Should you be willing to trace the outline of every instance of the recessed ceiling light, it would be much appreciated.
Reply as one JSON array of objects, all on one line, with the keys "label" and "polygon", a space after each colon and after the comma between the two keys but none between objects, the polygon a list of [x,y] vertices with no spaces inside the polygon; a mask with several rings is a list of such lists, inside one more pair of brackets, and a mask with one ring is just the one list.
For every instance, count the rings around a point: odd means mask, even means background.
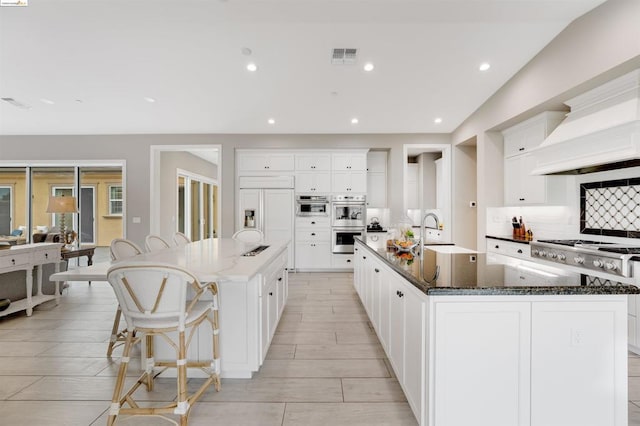
[{"label": "recessed ceiling light", "polygon": [[268,118],[268,123],[271,125],[275,124],[275,119],[271,118],[269,120]]},{"label": "recessed ceiling light", "polygon": [[359,122],[358,118],[352,118],[351,121],[352,124],[358,124]]},{"label": "recessed ceiling light", "polygon": [[438,118],[440,117],[436,118],[435,117],[434,122],[435,124],[439,124],[442,123],[442,118]]},{"label": "recessed ceiling light", "polygon": [[156,101],[156,99],[151,97],[144,97],[144,100],[150,103],[155,103]]},{"label": "recessed ceiling light", "polygon": [[485,63],[480,64],[479,69],[481,71],[485,71],[489,70],[491,66],[488,62],[483,62]]},{"label": "recessed ceiling light", "polygon": [[79,103],[83,103],[83,100],[79,99],[75,99],[75,102]]},{"label": "recessed ceiling light", "polygon": [[246,56],[250,56],[252,54],[252,50],[251,49],[247,47],[243,47],[242,49],[241,47],[241,53]]},{"label": "recessed ceiling light", "polygon": [[364,66],[364,70],[368,72],[372,71],[374,69],[374,65],[371,63],[366,63]]},{"label": "recessed ceiling light", "polygon": [[49,99],[45,98],[41,98],[40,101],[46,104],[53,105],[55,102]]},{"label": "recessed ceiling light", "polygon": [[254,63],[249,63],[246,67],[248,71],[253,72],[255,72],[257,69],[257,65]]}]

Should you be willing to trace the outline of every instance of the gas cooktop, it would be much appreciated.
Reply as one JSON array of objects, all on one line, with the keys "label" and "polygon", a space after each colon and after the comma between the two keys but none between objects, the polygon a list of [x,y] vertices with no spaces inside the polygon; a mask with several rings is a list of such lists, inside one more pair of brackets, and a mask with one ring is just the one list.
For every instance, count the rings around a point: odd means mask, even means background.
[{"label": "gas cooktop", "polygon": [[618,276],[631,277],[633,271],[629,261],[635,255],[640,253],[640,246],[632,246],[621,244],[575,239],[570,240],[539,240],[531,243],[531,256],[556,263],[568,265],[576,268],[594,270]]}]

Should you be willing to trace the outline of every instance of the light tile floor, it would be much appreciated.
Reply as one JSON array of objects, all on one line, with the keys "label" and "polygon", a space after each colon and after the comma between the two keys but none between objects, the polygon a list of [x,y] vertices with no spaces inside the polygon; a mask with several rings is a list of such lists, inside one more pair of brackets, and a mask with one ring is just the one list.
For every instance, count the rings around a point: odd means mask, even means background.
[{"label": "light tile floor", "polygon": [[[352,274],[290,273],[290,294],[287,306],[262,369],[252,380],[224,379],[221,393],[210,389],[193,408],[190,417],[190,425],[413,425],[417,424],[353,288]],[[0,423],[15,426],[104,425],[118,366],[118,359],[109,360],[104,356],[117,301],[107,283],[96,282],[89,286],[85,283],[71,283],[58,308],[51,304],[42,305],[30,319],[21,313],[0,319]],[[640,357],[629,354],[629,425],[640,425]],[[175,380],[160,378],[153,393],[138,390],[137,397],[151,405],[176,399]],[[157,417],[123,418],[118,424],[147,425],[171,424]],[[134,355],[130,370],[138,369],[139,363]],[[191,379],[189,385],[195,390],[199,380]]]}]

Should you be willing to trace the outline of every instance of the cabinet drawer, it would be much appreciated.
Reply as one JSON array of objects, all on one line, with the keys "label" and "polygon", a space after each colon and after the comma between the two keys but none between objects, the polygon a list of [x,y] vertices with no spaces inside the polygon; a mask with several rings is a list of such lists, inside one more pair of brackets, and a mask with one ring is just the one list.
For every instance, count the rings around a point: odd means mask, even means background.
[{"label": "cabinet drawer", "polygon": [[296,229],[296,241],[321,241],[330,242],[330,231],[327,229]]},{"label": "cabinet drawer", "polygon": [[332,257],[332,267],[340,269],[353,269],[354,265],[354,256],[350,254],[349,255],[333,254]]},{"label": "cabinet drawer", "polygon": [[38,264],[53,263],[60,261],[61,257],[59,249],[55,248],[55,249],[44,250],[40,250],[33,253],[34,257],[34,263]]},{"label": "cabinet drawer", "polygon": [[29,264],[31,259],[31,253],[22,253],[20,254],[11,256],[11,255],[4,256],[0,257],[0,268],[8,268],[16,266],[25,265]]},{"label": "cabinet drawer", "polygon": [[487,241],[487,252],[495,253],[519,258],[528,259],[530,258],[530,247],[528,244],[524,244],[500,240],[488,238]]},{"label": "cabinet drawer", "polygon": [[330,222],[329,217],[319,216],[315,217],[297,217],[295,222],[296,228],[307,228],[316,229],[325,228],[329,229]]}]

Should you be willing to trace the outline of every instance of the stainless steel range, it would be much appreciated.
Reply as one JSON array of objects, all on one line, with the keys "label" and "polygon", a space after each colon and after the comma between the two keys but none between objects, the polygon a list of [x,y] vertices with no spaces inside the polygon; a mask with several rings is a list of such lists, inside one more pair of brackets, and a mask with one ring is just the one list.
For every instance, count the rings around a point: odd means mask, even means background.
[{"label": "stainless steel range", "polygon": [[631,258],[636,255],[640,255],[640,247],[612,243],[582,240],[540,240],[531,242],[531,258],[537,258],[560,264],[569,265],[579,269],[604,272],[613,275],[623,277],[633,277]]}]

